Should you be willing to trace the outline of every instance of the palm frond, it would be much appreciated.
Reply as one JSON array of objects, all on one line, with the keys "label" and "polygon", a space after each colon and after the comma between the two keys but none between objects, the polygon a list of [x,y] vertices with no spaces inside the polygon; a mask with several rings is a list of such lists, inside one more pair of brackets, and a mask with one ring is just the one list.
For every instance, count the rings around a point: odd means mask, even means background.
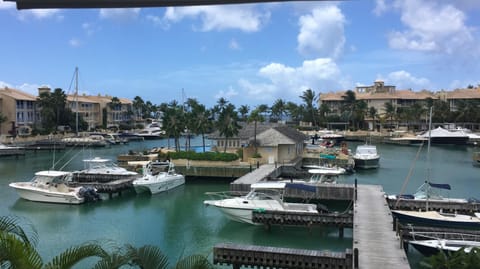
[{"label": "palm frond", "polygon": [[38,234],[35,228],[30,222],[20,218],[16,216],[0,216],[0,233],[9,233],[14,235],[18,237],[26,244],[31,244],[32,246],[36,246],[38,242]]},{"label": "palm frond", "polygon": [[61,269],[65,268],[66,269],[70,268],[74,265],[86,258],[97,257],[103,259],[109,256],[109,255],[100,245],[91,243],[87,243],[82,245],[72,247],[68,249],[59,255],[53,258],[51,262],[50,262],[44,267],[47,269]]},{"label": "palm frond", "polygon": [[175,269],[213,269],[214,267],[212,263],[207,259],[207,257],[200,255],[192,255],[184,258],[177,262]]},{"label": "palm frond", "polygon": [[139,248],[136,248],[130,245],[126,245],[127,251],[126,255],[131,259],[132,264],[137,265],[144,269],[167,269],[169,264],[167,256],[156,246],[148,245],[143,246]]},{"label": "palm frond", "polygon": [[127,256],[123,255],[120,253],[112,253],[98,262],[93,268],[94,269],[116,269],[120,268],[125,265],[129,265],[130,264],[130,260]]},{"label": "palm frond", "polygon": [[38,269],[42,268],[43,262],[40,256],[33,246],[29,244],[25,244],[19,237],[13,234],[9,233],[0,233],[0,268],[4,268],[21,269],[25,268],[32,269]]}]

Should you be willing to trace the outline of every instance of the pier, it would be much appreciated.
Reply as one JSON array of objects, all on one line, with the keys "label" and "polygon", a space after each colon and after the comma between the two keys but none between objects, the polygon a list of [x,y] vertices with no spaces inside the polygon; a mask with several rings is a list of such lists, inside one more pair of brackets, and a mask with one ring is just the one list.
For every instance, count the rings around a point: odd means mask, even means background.
[{"label": "pier", "polygon": [[359,266],[354,268],[364,269],[371,268],[410,268],[404,249],[400,247],[399,239],[392,230],[392,225],[393,221],[389,207],[385,200],[383,191],[380,185],[358,185],[354,207],[353,250],[359,252],[358,259],[353,262]]}]

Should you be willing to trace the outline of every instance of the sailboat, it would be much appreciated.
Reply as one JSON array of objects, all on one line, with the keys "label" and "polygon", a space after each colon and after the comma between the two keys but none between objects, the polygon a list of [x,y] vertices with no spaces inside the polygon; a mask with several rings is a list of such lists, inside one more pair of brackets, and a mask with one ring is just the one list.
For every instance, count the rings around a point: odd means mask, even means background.
[{"label": "sailboat", "polygon": [[[392,216],[401,223],[405,223],[421,225],[465,229],[480,229],[480,213],[475,213],[473,216],[454,213],[446,213],[429,210],[429,195],[425,195],[426,211],[392,210]],[[427,164],[430,160],[430,137],[428,137]],[[430,108],[429,128],[429,132],[431,132],[431,128],[432,108]],[[429,180],[430,168],[428,163],[427,183],[430,185]]]}]

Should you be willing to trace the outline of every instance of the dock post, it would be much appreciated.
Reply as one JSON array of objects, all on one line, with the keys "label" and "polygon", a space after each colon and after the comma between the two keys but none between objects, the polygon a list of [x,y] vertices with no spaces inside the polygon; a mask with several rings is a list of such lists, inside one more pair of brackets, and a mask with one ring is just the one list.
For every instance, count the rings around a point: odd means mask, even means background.
[{"label": "dock post", "polygon": [[357,178],[355,178],[354,185],[354,189],[355,203],[357,200]]},{"label": "dock post", "polygon": [[359,252],[358,248],[354,248],[354,253],[353,257],[354,269],[360,268],[359,267]]}]

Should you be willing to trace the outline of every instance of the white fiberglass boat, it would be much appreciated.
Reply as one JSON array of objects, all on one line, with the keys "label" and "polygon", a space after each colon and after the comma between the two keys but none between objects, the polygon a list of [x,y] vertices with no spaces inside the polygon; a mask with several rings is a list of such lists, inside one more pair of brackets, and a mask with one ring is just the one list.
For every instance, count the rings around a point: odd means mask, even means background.
[{"label": "white fiberglass boat", "polygon": [[85,202],[85,191],[91,191],[83,187],[70,188],[65,184],[70,180],[72,175],[70,172],[60,171],[38,171],[30,182],[18,182],[10,183],[9,186],[15,189],[21,198],[32,201],[41,202],[72,204],[80,204]]},{"label": "white fiberglass boat", "polygon": [[150,161],[143,169],[143,176],[140,178],[133,181],[133,185],[137,193],[148,191],[152,194],[154,194],[170,190],[185,184],[185,178],[183,175],[176,173],[174,168],[174,164],[170,162],[165,165],[168,165],[168,171],[155,172]]},{"label": "white fiberglass boat", "polygon": [[224,192],[208,193],[206,194],[220,199],[214,200],[205,200],[204,205],[211,205],[216,207],[228,218],[235,221],[257,225],[257,223],[252,222],[252,210],[269,210],[287,212],[295,212],[318,213],[317,209],[317,205],[313,204],[295,203],[288,203],[283,201],[284,188],[289,186],[289,183],[283,182],[263,182],[250,185],[251,190],[246,196],[234,197],[232,192]]},{"label": "white fiberglass boat", "polygon": [[380,155],[378,154],[377,149],[375,145],[358,145],[354,154],[353,157],[355,164],[355,168],[367,169],[378,168],[379,166]]},{"label": "white fiberglass boat", "polygon": [[82,183],[87,182],[99,182],[104,183],[114,181],[114,180],[131,179],[137,178],[140,175],[137,173],[118,166],[109,159],[95,157],[95,158],[83,160],[86,167],[84,170],[76,171],[73,172],[73,181]]}]

